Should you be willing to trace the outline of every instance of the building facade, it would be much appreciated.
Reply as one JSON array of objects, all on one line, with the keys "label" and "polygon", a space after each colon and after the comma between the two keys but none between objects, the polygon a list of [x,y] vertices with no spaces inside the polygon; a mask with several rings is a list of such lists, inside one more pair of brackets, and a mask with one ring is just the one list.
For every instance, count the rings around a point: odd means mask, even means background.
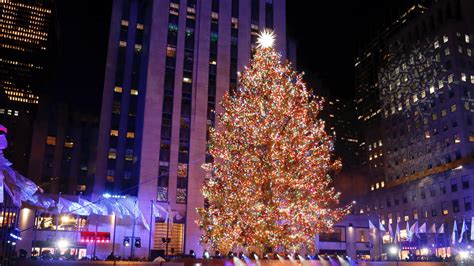
[{"label": "building facade", "polygon": [[1,1],[0,6],[0,70],[0,116],[3,122],[9,129],[14,138],[10,139],[11,146],[7,153],[8,157],[13,161],[20,172],[26,173],[29,153],[32,128],[36,110],[40,99],[40,94],[45,91],[45,75],[48,65],[45,60],[50,47],[50,34],[52,22],[52,1]]},{"label": "building facade", "polygon": [[[383,224],[391,226],[395,232],[395,224],[399,224],[405,236],[401,247],[414,250],[420,255],[423,247],[437,247],[436,255],[450,255],[456,249],[463,248],[472,242],[468,234],[461,235],[461,230],[456,232],[456,242],[450,241],[455,221],[460,225],[464,219],[469,226],[473,215],[471,203],[473,170],[474,165],[473,106],[472,94],[474,89],[473,60],[472,53],[473,19],[469,14],[474,10],[472,1],[454,0],[438,1],[420,13],[406,21],[397,31],[384,39],[385,44],[381,52],[376,81],[380,105],[378,134],[381,142],[368,147],[369,164],[377,165],[379,170],[377,177],[373,179],[370,188],[371,192],[357,205],[356,212],[378,214]],[[437,231],[423,233],[419,241],[408,241],[406,236],[409,231],[407,226],[415,224],[433,226],[439,231],[439,226],[443,224],[443,241],[432,235]]]},{"label": "building facade", "polygon": [[[194,220],[198,219],[196,209],[205,205],[200,190],[206,175],[201,165],[213,159],[206,151],[207,131],[216,124],[214,110],[219,111],[218,102],[226,92],[237,89],[237,72],[249,63],[259,32],[266,28],[274,30],[277,36],[276,49],[287,57],[286,25],[284,0],[210,0],[206,1],[196,0],[147,1],[131,0],[118,0],[113,3],[106,73],[100,123],[94,193],[99,195],[103,193],[137,195],[143,212],[148,214],[150,200],[156,201],[180,214],[176,219],[171,242],[180,241],[169,253],[184,253],[192,249],[198,254],[202,253],[202,248],[199,244],[200,231]],[[162,250],[163,223],[158,221],[153,227],[154,233],[153,250]]]},{"label": "building facade", "polygon": [[34,123],[30,156],[28,166],[28,177],[41,187],[45,193],[55,194],[60,193],[74,195],[78,194],[89,195],[92,193],[95,168],[96,150],[98,135],[98,115],[86,109],[70,104],[56,102],[43,98],[38,110],[36,119]]},{"label": "building facade", "polygon": [[355,82],[355,103],[357,118],[357,125],[360,136],[359,150],[361,155],[359,159],[366,176],[373,182],[376,180],[383,181],[383,169],[384,165],[383,158],[380,154],[383,143],[383,128],[381,124],[382,120],[382,104],[379,91],[379,71],[385,59],[384,55],[386,50],[388,39],[395,34],[414,17],[424,12],[427,7],[418,4],[411,7],[395,21],[376,36],[374,38],[360,54],[357,58],[354,66]]}]

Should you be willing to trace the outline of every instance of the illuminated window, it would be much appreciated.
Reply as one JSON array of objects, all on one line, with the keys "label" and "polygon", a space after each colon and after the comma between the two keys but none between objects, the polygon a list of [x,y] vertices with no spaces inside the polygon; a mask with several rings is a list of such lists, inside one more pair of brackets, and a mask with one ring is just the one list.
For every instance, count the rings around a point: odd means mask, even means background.
[{"label": "illuminated window", "polygon": [[432,116],[432,120],[435,121],[437,120],[437,114],[433,114]]},{"label": "illuminated window", "polygon": [[127,42],[123,41],[120,41],[119,44],[120,47],[126,47],[127,46]]},{"label": "illuminated window", "polygon": [[461,55],[462,53],[462,46],[458,46],[458,51]]},{"label": "illuminated window", "polygon": [[125,160],[128,161],[133,161],[133,150],[131,149],[126,149],[125,152]]},{"label": "illuminated window", "polygon": [[114,91],[118,93],[122,93],[123,89],[122,87],[116,86],[115,88],[114,86]]},{"label": "illuminated window", "polygon": [[54,146],[56,145],[56,137],[52,136],[47,136],[47,142],[46,140],[47,145]]},{"label": "illuminated window", "polygon": [[456,103],[455,105],[454,103],[451,107],[451,112],[455,112],[457,109]]},{"label": "illuminated window", "polygon": [[459,135],[455,135],[454,137],[454,141],[456,144],[461,143],[461,137],[460,139]]},{"label": "illuminated window", "polygon": [[116,149],[111,148],[110,150],[109,148],[108,159],[116,159],[117,155],[116,153]]},{"label": "illuminated window", "polygon": [[166,56],[169,57],[175,57],[176,55],[176,48],[171,46],[167,46],[167,51]]},{"label": "illuminated window", "polygon": [[470,36],[466,34],[465,35],[465,41],[466,43],[470,43]]},{"label": "illuminated window", "polygon": [[376,189],[379,189],[380,187],[379,183],[376,183]]},{"label": "illuminated window", "polygon": [[232,25],[232,28],[237,29],[238,27],[238,18],[232,17],[231,21]]},{"label": "illuminated window", "polygon": [[117,131],[119,130],[111,130],[110,132],[110,136],[117,137],[118,137],[119,132]]},{"label": "illuminated window", "polygon": [[444,110],[441,110],[441,113],[442,117],[445,117],[447,113],[446,109],[442,109]]},{"label": "illuminated window", "polygon": [[445,56],[451,55],[450,54],[450,50],[451,49],[447,48],[444,50]]},{"label": "illuminated window", "polygon": [[447,202],[442,202],[442,211],[443,215],[448,215],[449,213],[448,206]]},{"label": "illuminated window", "polygon": [[138,90],[134,89],[131,89],[130,93],[132,94],[130,95],[138,95]]},{"label": "illuminated window", "polygon": [[443,43],[444,43],[448,42],[449,38],[448,40],[448,36],[444,35],[446,36],[443,36]]},{"label": "illuminated window", "polygon": [[374,191],[375,189],[373,185],[371,187],[371,191]]},{"label": "illuminated window", "polygon": [[67,139],[69,140],[65,140],[64,145],[65,148],[72,148],[74,147],[74,143],[72,139]]},{"label": "illuminated window", "polygon": [[453,74],[449,74],[451,75],[448,75],[448,83],[452,83],[453,81],[453,77],[454,79]]},{"label": "illuminated window", "polygon": [[385,187],[385,184],[383,180],[381,183],[381,186],[382,188]]},{"label": "illuminated window", "polygon": [[434,49],[439,48],[439,42],[437,41],[434,42],[434,48],[436,48]]},{"label": "illuminated window", "polygon": [[461,79],[462,81],[466,81],[467,80],[466,75],[465,73],[461,73]]},{"label": "illuminated window", "polygon": [[466,53],[468,56],[472,56],[472,50],[469,48],[466,49]]},{"label": "illuminated window", "polygon": [[474,142],[474,135],[471,134],[469,137],[469,141],[472,142]]},{"label": "illuminated window", "polygon": [[471,75],[470,78],[470,82],[474,84],[474,75]]},{"label": "illuminated window", "polygon": [[135,136],[134,132],[127,132],[127,133],[126,137],[130,139],[133,139]]},{"label": "illuminated window", "polygon": [[106,177],[106,181],[109,182],[114,182],[114,176],[112,175],[107,175]]},{"label": "illuminated window", "polygon": [[210,62],[211,65],[216,65],[217,64],[216,60],[213,60],[213,58]]},{"label": "illuminated window", "polygon": [[444,84],[442,80],[439,80],[438,83],[438,88],[440,89],[444,87]]},{"label": "illuminated window", "polygon": [[183,82],[188,83],[192,83],[192,79],[188,77],[183,77]]},{"label": "illuminated window", "polygon": [[428,139],[430,138],[430,132],[429,131],[425,131],[425,138]]},{"label": "illuminated window", "polygon": [[121,20],[121,25],[125,27],[127,27],[129,24],[130,23],[126,20]]},{"label": "illuminated window", "polygon": [[142,30],[144,29],[144,25],[140,23],[137,23],[137,29]]},{"label": "illuminated window", "polygon": [[77,185],[76,190],[82,192],[84,192],[86,189],[86,185]]},{"label": "illuminated window", "polygon": [[187,177],[188,173],[188,166],[187,164],[179,163],[178,164],[178,177]]},{"label": "illuminated window", "polygon": [[142,49],[142,45],[138,44],[135,44],[135,50],[136,52],[140,52]]}]

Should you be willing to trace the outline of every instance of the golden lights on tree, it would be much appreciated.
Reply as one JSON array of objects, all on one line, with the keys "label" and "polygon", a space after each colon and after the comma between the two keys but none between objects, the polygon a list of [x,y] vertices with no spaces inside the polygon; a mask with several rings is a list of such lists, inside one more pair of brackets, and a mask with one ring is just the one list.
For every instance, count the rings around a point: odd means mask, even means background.
[{"label": "golden lights on tree", "polygon": [[330,159],[333,146],[332,138],[326,134],[323,121],[316,117],[322,108],[322,101],[313,99],[302,80],[302,74],[298,74],[289,63],[281,64],[281,55],[273,49],[274,34],[265,32],[260,35],[259,46],[252,61],[239,77],[239,89],[232,95],[226,93],[221,104],[223,112],[219,114],[217,128],[210,131],[209,150],[215,161],[203,166],[211,175],[202,188],[202,192],[208,204],[206,208],[199,209],[200,218],[198,222],[202,230],[202,241],[223,252],[242,247],[258,252],[266,252],[270,249],[290,250],[313,249],[315,234],[330,230],[335,222],[347,214],[349,207],[337,208],[339,195],[331,185],[330,172],[341,167],[341,162]]}]

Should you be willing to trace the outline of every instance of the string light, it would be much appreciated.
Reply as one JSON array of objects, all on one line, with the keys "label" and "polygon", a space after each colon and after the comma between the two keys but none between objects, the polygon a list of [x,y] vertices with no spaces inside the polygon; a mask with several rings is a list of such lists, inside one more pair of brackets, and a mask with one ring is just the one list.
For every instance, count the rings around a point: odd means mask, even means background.
[{"label": "string light", "polygon": [[350,205],[343,208],[337,208],[339,195],[331,186],[331,178],[329,173],[341,167],[341,162],[332,160],[333,140],[325,133],[325,123],[317,117],[323,106],[323,99],[314,99],[307,90],[301,74],[297,73],[289,63],[281,64],[281,55],[271,47],[274,41],[273,33],[263,32],[259,40],[259,48],[250,64],[239,76],[240,88],[232,95],[227,93],[221,102],[222,113],[218,114],[218,122],[217,129],[210,128],[209,152],[215,159],[213,163],[203,165],[203,169],[210,172],[210,179],[203,185],[202,192],[208,203],[208,207],[197,209],[200,216],[199,224],[203,234],[200,241],[211,245],[214,249],[226,253],[237,247],[245,247],[260,254],[267,252],[268,248],[281,249],[294,252],[302,248],[314,250],[314,238],[317,233],[330,231],[335,222],[349,212]]}]

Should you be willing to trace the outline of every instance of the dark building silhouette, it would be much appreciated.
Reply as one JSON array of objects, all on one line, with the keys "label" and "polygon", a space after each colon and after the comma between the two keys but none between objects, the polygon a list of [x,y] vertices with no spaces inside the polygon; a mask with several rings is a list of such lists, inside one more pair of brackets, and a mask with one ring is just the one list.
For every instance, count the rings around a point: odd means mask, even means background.
[{"label": "dark building silhouette", "polygon": [[24,173],[26,172],[30,146],[32,127],[38,105],[41,100],[41,94],[47,91],[46,81],[48,65],[46,61],[50,47],[52,23],[52,1],[29,0],[7,1],[0,2],[0,118],[10,132],[10,148],[5,152],[15,165],[16,169]]}]

